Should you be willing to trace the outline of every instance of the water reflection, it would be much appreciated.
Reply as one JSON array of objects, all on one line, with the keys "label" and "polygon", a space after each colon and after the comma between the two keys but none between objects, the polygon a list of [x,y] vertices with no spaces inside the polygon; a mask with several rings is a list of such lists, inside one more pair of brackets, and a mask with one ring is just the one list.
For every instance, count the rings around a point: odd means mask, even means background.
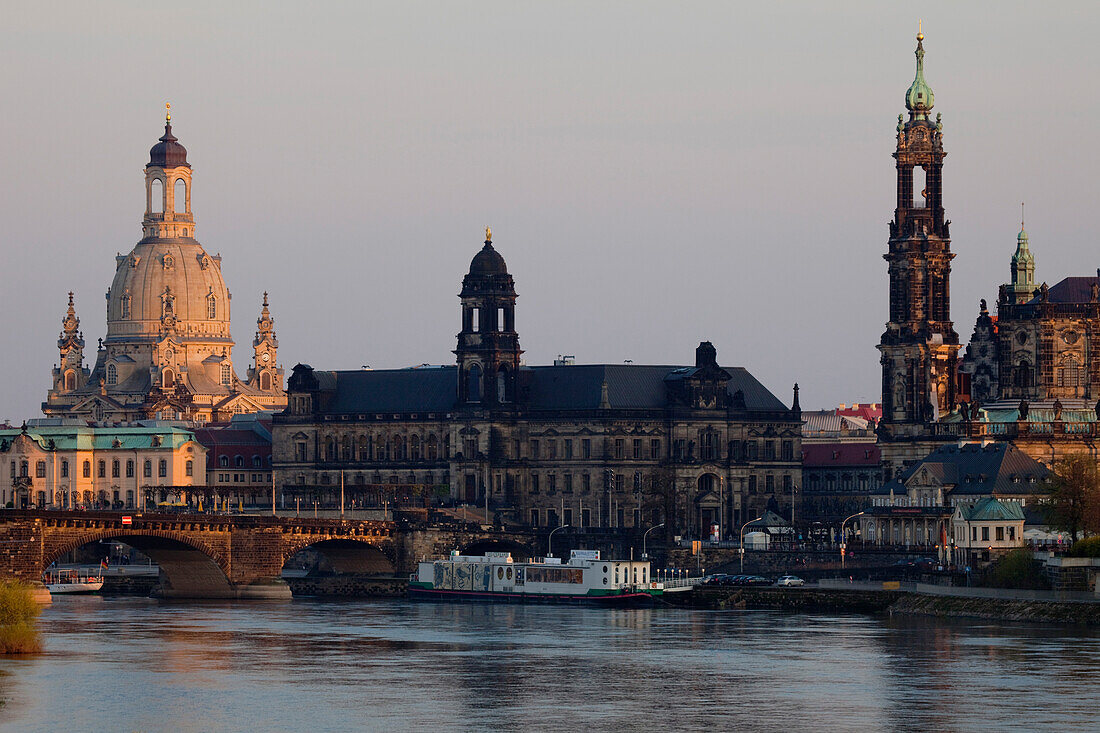
[{"label": "water reflection", "polygon": [[37,659],[0,661],[0,729],[179,730],[507,729],[722,728],[809,730],[972,730],[1051,727],[1080,729],[1097,723],[1100,693],[1090,682],[1100,670],[1100,634],[1086,630],[1020,625],[730,611],[633,610],[298,600],[281,604],[180,604],[128,598],[61,598],[43,614],[47,652]]}]

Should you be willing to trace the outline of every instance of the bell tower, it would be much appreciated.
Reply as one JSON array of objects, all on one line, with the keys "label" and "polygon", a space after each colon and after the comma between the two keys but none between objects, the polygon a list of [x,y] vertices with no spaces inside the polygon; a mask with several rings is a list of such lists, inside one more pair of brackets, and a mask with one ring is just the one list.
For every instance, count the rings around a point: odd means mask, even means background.
[{"label": "bell tower", "polygon": [[492,231],[486,227],[486,238],[483,247],[472,260],[469,272],[464,278],[460,295],[462,312],[462,327],[455,352],[458,365],[458,400],[462,405],[492,407],[515,403],[521,351],[515,326],[515,302],[517,297],[512,276],[508,273],[504,259],[492,246]]},{"label": "bell tower", "polygon": [[1004,290],[1004,296],[1009,304],[1019,305],[1025,303],[1033,298],[1036,287],[1034,279],[1035,267],[1034,257],[1029,248],[1029,240],[1022,216],[1021,229],[1017,237],[1017,248],[1011,260],[1011,282]]},{"label": "bell tower", "polygon": [[165,133],[150,151],[150,161],[145,169],[146,196],[147,204],[143,222],[143,236],[147,238],[163,238],[194,237],[194,221],[191,209],[191,167],[187,161],[187,151],[172,133],[170,105],[166,103]]},{"label": "bell tower", "polygon": [[257,320],[257,329],[253,344],[254,348],[253,364],[248,373],[248,380],[251,385],[265,392],[282,391],[282,379],[284,371],[276,362],[278,343],[274,329],[274,320],[269,312],[268,292],[263,293],[263,302],[260,316]]},{"label": "bell tower", "polygon": [[82,333],[79,329],[80,321],[75,312],[73,292],[69,291],[68,296],[68,308],[62,322],[63,328],[58,341],[60,360],[59,365],[53,369],[53,394],[69,393],[86,385],[90,372],[84,365],[83,349],[85,344]]},{"label": "bell tower", "polygon": [[884,443],[911,444],[904,452],[883,447],[883,462],[897,464],[922,457],[923,446],[912,444],[932,436],[932,424],[954,408],[956,393],[956,365],[959,340],[950,318],[949,281],[953,254],[950,249],[949,221],[944,216],[942,189],[943,148],[941,115],[929,119],[935,96],[924,78],[923,33],[917,33],[916,75],[904,98],[909,120],[898,117],[896,153],[897,199],[894,219],[890,222],[887,260],[889,276],[889,318],[878,348],[881,354],[883,419],[879,429]]}]

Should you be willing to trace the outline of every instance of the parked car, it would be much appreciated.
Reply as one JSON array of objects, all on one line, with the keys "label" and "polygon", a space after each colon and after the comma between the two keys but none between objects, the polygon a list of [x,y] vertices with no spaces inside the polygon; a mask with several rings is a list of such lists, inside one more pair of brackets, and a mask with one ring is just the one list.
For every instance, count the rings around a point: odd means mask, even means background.
[{"label": "parked car", "polygon": [[746,576],[741,576],[735,584],[743,586],[757,586],[772,585],[772,581],[766,578],[759,576],[748,575]]},{"label": "parked car", "polygon": [[730,580],[733,576],[726,574],[715,574],[708,576],[704,579],[703,584],[708,586],[715,585],[728,585]]},{"label": "parked car", "polygon": [[781,587],[788,587],[801,586],[805,585],[805,581],[797,576],[788,575],[780,577],[775,584]]}]

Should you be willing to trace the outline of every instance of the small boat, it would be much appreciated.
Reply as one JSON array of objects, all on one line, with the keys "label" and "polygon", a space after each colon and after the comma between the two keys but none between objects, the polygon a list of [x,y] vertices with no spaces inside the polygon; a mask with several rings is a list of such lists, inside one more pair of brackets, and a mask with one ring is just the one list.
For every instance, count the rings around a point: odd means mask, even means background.
[{"label": "small boat", "polygon": [[81,575],[79,570],[73,569],[57,569],[47,572],[45,580],[45,585],[51,594],[67,594],[90,593],[98,592],[102,587],[104,583],[102,575],[98,576]]},{"label": "small boat", "polygon": [[478,556],[461,555],[455,550],[446,560],[420,561],[417,572],[410,579],[408,590],[410,599],[518,603],[586,604],[610,606],[644,606],[654,604],[654,598],[663,594],[663,584],[652,580],[649,561],[602,561],[597,550],[572,550],[567,564],[559,558],[548,557],[516,563],[508,552],[491,552]]}]

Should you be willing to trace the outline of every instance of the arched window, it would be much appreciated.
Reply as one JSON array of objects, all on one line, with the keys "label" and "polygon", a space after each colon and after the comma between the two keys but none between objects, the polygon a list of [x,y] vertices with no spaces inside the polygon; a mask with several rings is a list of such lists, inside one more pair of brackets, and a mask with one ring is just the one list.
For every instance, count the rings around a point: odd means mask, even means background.
[{"label": "arched window", "polygon": [[173,386],[175,381],[174,378],[174,372],[170,369],[164,369],[162,376],[162,383],[164,388],[169,388]]},{"label": "arched window", "polygon": [[416,435],[412,435],[409,443],[410,447],[411,459],[417,461],[421,459],[420,438]]},{"label": "arched window", "polygon": [[481,366],[475,363],[468,368],[468,401],[473,402],[480,402],[482,391],[482,371]]},{"label": "arched window", "polygon": [[150,185],[150,193],[149,210],[153,213],[160,213],[164,211],[164,185],[162,180],[158,178],[153,180]]},{"label": "arched window", "polygon": [[1075,388],[1082,385],[1082,371],[1080,360],[1077,354],[1071,352],[1065,354],[1062,358],[1060,366],[1058,370],[1058,386],[1063,387]]},{"label": "arched window", "polygon": [[272,383],[270,373],[266,372],[261,372],[260,379],[260,386],[261,390],[266,391],[270,391]]},{"label": "arched window", "polygon": [[430,461],[435,461],[438,457],[438,444],[436,436],[433,434],[428,437],[427,442],[427,459]]},{"label": "arched window", "polygon": [[502,366],[497,373],[496,385],[498,402],[503,403],[509,401],[507,392],[508,374],[508,370]]},{"label": "arched window", "polygon": [[113,385],[117,384],[117,368],[115,364],[112,363],[107,365],[106,376],[106,381],[107,385]]},{"label": "arched window", "polygon": [[207,319],[215,319],[217,316],[217,297],[212,294],[207,297]]},{"label": "arched window", "polygon": [[234,461],[236,467],[240,468],[244,466],[244,458],[240,455],[236,455]]},{"label": "arched window", "polygon": [[175,212],[180,213],[186,212],[186,202],[187,192],[186,181],[182,178],[177,178],[174,187],[174,208]]},{"label": "arched window", "polygon": [[232,372],[231,365],[227,362],[223,362],[220,367],[221,373],[221,384],[228,386],[231,384]]},{"label": "arched window", "polygon": [[127,319],[131,318],[131,312],[132,298],[128,293],[122,297],[120,304],[121,306],[121,319]]},{"label": "arched window", "polygon": [[185,472],[187,477],[192,477],[194,473],[194,468],[192,460],[187,460],[185,464]]},{"label": "arched window", "polygon": [[228,467],[229,463],[228,456],[224,455],[219,457],[219,467]]},{"label": "arched window", "polygon": [[72,390],[76,388],[75,381],[75,372],[71,370],[65,373],[64,386],[66,390]]},{"label": "arched window", "polygon": [[1014,376],[1015,380],[1015,386],[1021,390],[1025,390],[1031,386],[1031,371],[1030,366],[1026,361],[1021,360],[1016,367]]}]

